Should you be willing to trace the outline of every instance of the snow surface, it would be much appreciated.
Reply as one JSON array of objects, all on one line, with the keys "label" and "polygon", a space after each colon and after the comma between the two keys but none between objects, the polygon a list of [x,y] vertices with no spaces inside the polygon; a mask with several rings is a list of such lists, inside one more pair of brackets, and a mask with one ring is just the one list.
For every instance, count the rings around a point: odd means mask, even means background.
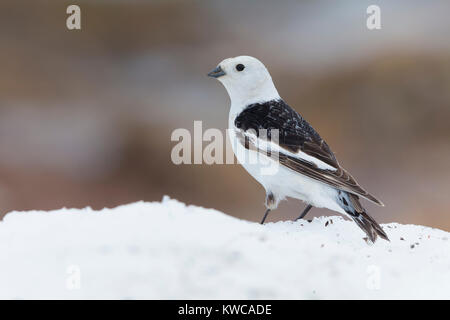
[{"label": "snow surface", "polygon": [[131,299],[242,299],[405,298],[450,298],[450,262],[449,233],[428,227],[391,223],[384,226],[392,242],[380,240],[370,247],[362,239],[364,235],[354,223],[339,217],[323,217],[312,221],[280,222],[262,225],[237,219],[212,209],[190,206],[165,197],[162,202],[136,203],[99,211],[89,209],[63,209],[50,212],[34,211],[9,213],[0,224],[0,298],[37,298],[76,299],[80,298]]}]

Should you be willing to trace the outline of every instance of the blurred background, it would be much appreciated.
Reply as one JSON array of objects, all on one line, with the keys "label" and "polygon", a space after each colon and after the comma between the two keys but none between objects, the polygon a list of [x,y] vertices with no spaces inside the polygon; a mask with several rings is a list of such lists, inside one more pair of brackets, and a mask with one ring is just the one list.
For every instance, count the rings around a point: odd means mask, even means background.
[{"label": "blurred background", "polygon": [[[363,186],[387,204],[383,209],[364,201],[369,212],[381,222],[415,223],[450,230],[450,49],[450,2],[410,0],[396,1],[217,1],[122,1],[116,0],[40,1],[1,0],[0,6],[0,216],[12,210],[49,209],[90,206],[99,209],[140,200],[158,201],[166,194],[187,203],[214,208],[244,219],[259,221],[264,211],[264,190],[238,165],[174,165],[171,161],[171,132],[177,128],[193,129],[193,120],[203,120],[203,128],[227,128],[229,97],[220,83],[206,77],[206,73],[225,58],[244,54],[258,57],[267,66],[282,97],[317,129],[332,148],[343,166],[351,172]],[[304,205],[296,200],[284,202],[268,221],[285,220],[298,216]],[[69,31],[66,27],[66,7],[71,4],[80,5],[82,30]],[[366,26],[366,8],[372,4],[380,5],[382,30],[369,31]],[[314,209],[311,215],[334,215],[331,211]]]}]

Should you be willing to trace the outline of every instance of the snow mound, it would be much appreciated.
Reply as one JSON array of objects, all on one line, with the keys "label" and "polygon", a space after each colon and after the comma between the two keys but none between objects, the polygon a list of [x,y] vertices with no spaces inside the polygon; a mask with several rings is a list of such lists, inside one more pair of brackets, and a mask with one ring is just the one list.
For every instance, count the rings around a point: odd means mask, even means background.
[{"label": "snow mound", "polygon": [[364,235],[355,224],[340,217],[324,217],[308,221],[270,223],[262,225],[233,218],[215,210],[187,205],[165,197],[162,202],[140,202],[100,211],[89,209],[64,209],[48,212],[37,211],[9,213],[0,224],[0,298],[75,299],[81,298],[128,299],[240,299],[407,298],[450,298],[450,262],[449,233],[427,227],[392,223],[383,226],[392,242],[380,240],[370,246],[362,239]]}]

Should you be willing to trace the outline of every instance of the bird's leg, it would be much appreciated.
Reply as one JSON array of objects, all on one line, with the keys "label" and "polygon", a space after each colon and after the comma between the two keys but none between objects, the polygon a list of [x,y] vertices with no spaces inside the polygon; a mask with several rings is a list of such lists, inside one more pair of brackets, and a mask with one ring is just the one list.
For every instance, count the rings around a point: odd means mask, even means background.
[{"label": "bird's leg", "polygon": [[309,212],[312,207],[313,206],[309,204],[308,206],[307,204],[307,206],[301,214],[296,220],[296,221],[305,217],[305,215]]},{"label": "bird's leg", "polygon": [[265,212],[265,213],[261,222],[261,224],[265,224],[264,223],[270,211],[270,209],[267,209]]},{"label": "bird's leg", "polygon": [[276,208],[276,200],[274,195],[272,192],[268,191],[266,194],[266,203],[265,203],[267,210],[266,210],[262,220],[261,223],[263,225],[268,215],[271,210]]}]

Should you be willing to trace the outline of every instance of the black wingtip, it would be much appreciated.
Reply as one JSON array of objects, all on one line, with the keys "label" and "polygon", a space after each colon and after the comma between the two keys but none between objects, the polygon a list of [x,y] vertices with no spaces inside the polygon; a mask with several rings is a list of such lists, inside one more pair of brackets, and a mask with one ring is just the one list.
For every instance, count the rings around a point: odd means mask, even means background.
[{"label": "black wingtip", "polygon": [[385,204],[381,201],[375,197],[370,194],[366,193],[368,194],[364,195],[361,196],[372,202],[382,207],[385,207]]}]

